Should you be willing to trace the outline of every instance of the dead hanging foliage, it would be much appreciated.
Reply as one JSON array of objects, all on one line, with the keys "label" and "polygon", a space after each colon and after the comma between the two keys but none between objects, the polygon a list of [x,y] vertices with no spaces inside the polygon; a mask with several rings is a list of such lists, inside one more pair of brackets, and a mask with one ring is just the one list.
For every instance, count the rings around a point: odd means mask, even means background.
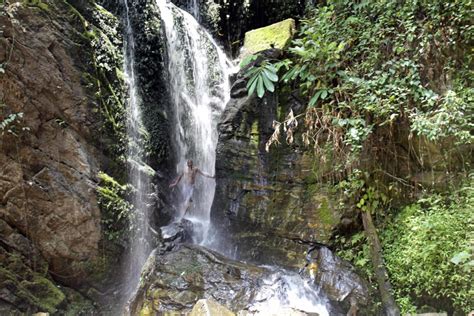
[{"label": "dead hanging foliage", "polygon": [[295,142],[296,134],[298,127],[302,127],[301,139],[304,145],[308,147],[312,146],[322,163],[327,161],[327,150],[329,145],[332,159],[337,159],[340,161],[349,161],[348,157],[350,149],[344,142],[344,130],[340,127],[333,124],[334,119],[342,118],[344,115],[340,111],[318,108],[309,108],[303,113],[295,116],[291,109],[283,122],[273,121],[274,132],[267,142],[265,147],[267,152],[269,151],[271,146],[280,144],[280,138],[283,131],[286,135],[286,142],[289,146]]},{"label": "dead hanging foliage", "polygon": [[299,124],[298,119],[299,116],[295,116],[293,110],[290,110],[289,114],[288,114],[283,122],[274,121],[272,126],[274,130],[273,134],[267,142],[265,148],[267,152],[269,151],[271,146],[275,144],[275,145],[279,145],[280,143],[279,139],[281,134],[281,129],[283,126],[283,130],[286,134],[286,140],[287,144],[294,144],[294,134]]},{"label": "dead hanging foliage", "polygon": [[285,120],[284,125],[284,131],[285,131],[287,135],[286,140],[288,144],[292,144],[294,141],[294,132],[298,126],[298,122],[295,116],[294,115],[293,110],[290,110],[290,111]]},{"label": "dead hanging foliage", "polygon": [[279,122],[274,120],[272,126],[274,130],[273,134],[272,135],[268,141],[266,142],[265,149],[268,153],[270,149],[270,147],[274,144],[280,144],[279,140],[281,129],[281,125],[283,124]]}]

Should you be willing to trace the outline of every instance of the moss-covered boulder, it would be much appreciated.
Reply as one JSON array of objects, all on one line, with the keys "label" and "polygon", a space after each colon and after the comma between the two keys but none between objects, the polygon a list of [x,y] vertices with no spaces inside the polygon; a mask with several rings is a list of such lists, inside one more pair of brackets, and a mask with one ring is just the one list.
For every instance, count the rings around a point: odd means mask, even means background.
[{"label": "moss-covered boulder", "polygon": [[242,54],[244,56],[257,53],[266,50],[274,48],[279,49],[283,49],[288,46],[295,33],[295,19],[286,19],[286,20],[264,27],[246,32]]},{"label": "moss-covered boulder", "polygon": [[85,298],[78,292],[70,288],[63,286],[59,286],[50,275],[47,262],[30,241],[7,223],[0,218],[0,315],[22,315],[25,313],[30,314],[36,312],[60,313],[69,312],[74,316],[79,312],[86,312],[94,313],[96,310],[92,302]]}]

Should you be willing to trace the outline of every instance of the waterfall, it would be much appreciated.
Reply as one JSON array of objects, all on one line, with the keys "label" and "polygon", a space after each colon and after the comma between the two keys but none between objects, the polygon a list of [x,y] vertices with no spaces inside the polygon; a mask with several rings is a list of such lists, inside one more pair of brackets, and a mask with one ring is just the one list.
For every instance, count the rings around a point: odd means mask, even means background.
[{"label": "waterfall", "polygon": [[320,316],[330,316],[327,308],[328,300],[322,292],[320,288],[314,288],[309,284],[310,280],[305,280],[297,273],[279,268],[273,267],[266,267],[274,271],[270,276],[261,280],[261,286],[255,298],[256,303],[249,307],[249,311],[255,315],[281,315],[290,308],[307,313],[314,313]]},{"label": "waterfall", "polygon": [[198,21],[200,20],[199,15],[199,4],[198,0],[188,0],[188,4],[189,12],[191,12],[195,19]]},{"label": "waterfall", "polygon": [[133,206],[133,214],[131,214],[130,236],[127,260],[127,271],[125,271],[125,296],[129,296],[134,291],[138,284],[142,267],[146,260],[151,250],[151,238],[149,230],[149,208],[147,202],[151,187],[150,175],[154,172],[144,161],[144,154],[145,130],[143,127],[141,109],[141,100],[137,88],[135,68],[135,42],[130,20],[127,0],[124,0],[126,13],[124,48],[124,70],[128,91],[127,125],[128,143],[127,154],[129,183],[133,186],[134,189],[131,202]]},{"label": "waterfall", "polygon": [[[196,167],[206,174],[214,176],[217,140],[217,123],[230,97],[230,86],[229,77],[233,70],[233,65],[208,33],[191,15],[165,0],[156,0],[160,12],[164,39],[166,43],[168,72],[166,79],[169,83],[169,88],[172,111],[174,148],[178,163],[176,171],[180,175],[185,169],[187,160],[192,159]],[[125,281],[127,299],[136,288],[140,279],[141,270],[151,249],[149,230],[149,208],[146,201],[151,187],[149,172],[151,168],[145,163],[143,149],[146,136],[142,125],[141,102],[137,89],[134,62],[135,42],[129,16],[128,4],[125,0],[126,18],[125,56],[124,69],[129,90],[128,113],[128,129],[129,143],[127,155],[129,163],[129,180],[135,189],[132,202],[135,210],[134,219],[132,223],[127,275]],[[286,308],[294,308],[321,315],[328,315],[325,298],[297,273],[273,267],[265,267],[273,272],[266,278],[262,280],[257,299],[250,309],[255,315],[266,315],[268,311],[278,312]],[[194,187],[192,207],[188,209],[186,203],[183,203],[186,188],[182,180],[177,187],[176,221],[185,218],[193,223],[193,242],[209,246],[214,245],[208,236],[211,224],[210,213],[216,186],[215,180],[198,175]],[[199,11],[197,0],[192,0],[193,5],[190,10],[197,16]]]},{"label": "waterfall", "polygon": [[[174,117],[174,144],[176,155],[178,160],[177,173],[183,172],[187,159],[192,159],[195,166],[205,173],[214,176],[215,168],[215,154],[217,142],[217,123],[230,97],[230,88],[229,77],[232,65],[224,53],[218,46],[207,31],[188,13],[169,3],[164,0],[157,0],[160,11],[167,48],[168,78]],[[193,222],[195,232],[193,238],[196,243],[206,242],[210,223],[210,211],[214,197],[216,180],[197,175],[191,206],[186,214],[186,218]],[[181,203],[177,208],[177,219],[184,217],[186,209],[184,180],[178,187],[179,192],[178,199]],[[197,2],[195,1],[195,11]]]}]

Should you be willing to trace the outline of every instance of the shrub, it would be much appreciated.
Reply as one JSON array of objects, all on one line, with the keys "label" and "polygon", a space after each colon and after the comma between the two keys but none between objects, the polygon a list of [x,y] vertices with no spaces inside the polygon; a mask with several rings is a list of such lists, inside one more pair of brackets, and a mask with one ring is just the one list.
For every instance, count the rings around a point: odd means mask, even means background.
[{"label": "shrub", "polygon": [[474,210],[474,188],[472,182],[447,196],[433,195],[421,199],[416,203],[405,207],[402,211],[383,233],[384,255],[398,302],[405,311],[413,311],[414,307],[420,307],[425,304],[449,311],[465,314],[474,309],[474,302],[472,298],[474,291],[472,272],[474,261],[472,257],[472,246],[474,222],[472,214]]}]

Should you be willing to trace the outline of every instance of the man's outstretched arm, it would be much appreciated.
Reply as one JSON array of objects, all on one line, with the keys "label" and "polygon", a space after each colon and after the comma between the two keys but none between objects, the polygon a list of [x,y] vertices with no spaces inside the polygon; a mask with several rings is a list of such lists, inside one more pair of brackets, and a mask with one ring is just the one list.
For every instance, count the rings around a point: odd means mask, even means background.
[{"label": "man's outstretched arm", "polygon": [[215,176],[211,176],[203,172],[199,169],[196,171],[203,176],[209,178],[215,178]]},{"label": "man's outstretched arm", "polygon": [[169,185],[170,188],[175,187],[180,181],[183,176],[183,173],[181,173],[175,180],[174,182]]}]

